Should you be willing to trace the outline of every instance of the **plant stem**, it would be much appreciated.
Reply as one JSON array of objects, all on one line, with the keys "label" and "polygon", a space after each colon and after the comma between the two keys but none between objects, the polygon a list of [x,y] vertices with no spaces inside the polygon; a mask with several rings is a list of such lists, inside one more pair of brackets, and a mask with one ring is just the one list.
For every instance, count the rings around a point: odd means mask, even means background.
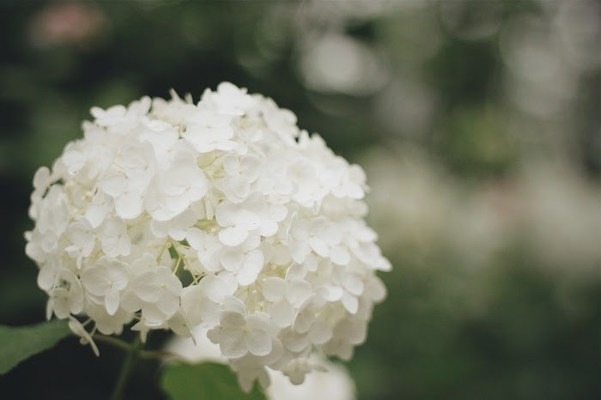
[{"label": "plant stem", "polygon": [[[142,359],[152,359],[162,361],[170,359],[178,359],[182,357],[177,354],[167,351],[163,350],[145,350],[139,349],[137,358]],[[120,339],[104,335],[96,334],[92,336],[95,342],[107,344],[117,348],[129,352],[132,348],[132,344],[126,342]]]},{"label": "plant stem", "polygon": [[140,337],[136,335],[136,339],[132,343],[130,348],[128,349],[125,360],[123,364],[115,387],[111,396],[111,400],[122,400],[127,383],[128,380],[133,370],[133,367],[139,355],[142,345]]},{"label": "plant stem", "polygon": [[96,334],[93,337],[94,341],[101,343],[105,343],[121,349],[127,351],[129,351],[132,347],[132,345],[120,339],[109,336],[108,336]]}]

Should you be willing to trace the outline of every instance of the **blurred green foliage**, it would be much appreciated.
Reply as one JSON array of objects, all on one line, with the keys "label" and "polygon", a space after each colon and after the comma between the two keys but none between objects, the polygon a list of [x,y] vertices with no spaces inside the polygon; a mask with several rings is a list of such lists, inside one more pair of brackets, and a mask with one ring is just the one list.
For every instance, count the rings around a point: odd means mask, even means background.
[{"label": "blurred green foliage", "polygon": [[230,399],[261,400],[265,400],[265,396],[260,390],[257,383],[249,393],[246,393],[239,387],[236,376],[225,364],[206,362],[198,365],[182,364],[166,366],[161,380],[161,384],[166,393],[170,395],[173,400],[211,400],[219,398]]},{"label": "blurred green foliage", "polygon": [[[296,112],[301,127],[321,134],[335,151],[357,161],[370,149],[388,148],[389,155],[417,150],[460,183],[452,188],[467,199],[493,186],[507,187],[528,160],[561,160],[588,185],[582,203],[597,204],[601,163],[600,91],[601,71],[598,50],[599,9],[592,1],[556,2],[534,1],[437,1],[420,2],[316,1],[292,2],[193,1],[66,2],[10,0],[0,3],[0,179],[3,228],[0,234],[0,323],[18,325],[43,320],[45,296],[36,286],[36,267],[23,255],[23,232],[31,226],[26,214],[34,169],[51,163],[69,140],[76,139],[90,107],[127,103],[144,95],[166,97],[170,89],[198,98],[204,89],[225,80],[275,99],[278,104]],[[374,218],[374,227],[390,245],[383,247],[396,269],[383,277],[390,293],[386,302],[376,308],[367,343],[358,349],[349,367],[357,383],[359,399],[597,399],[601,393],[599,342],[601,292],[598,224],[583,232],[593,250],[568,252],[569,257],[554,261],[535,252],[528,235],[503,238],[505,245],[468,267],[469,254],[443,234],[425,238],[401,218]],[[121,353],[107,348],[99,360],[74,340],[67,340],[54,350],[25,363],[0,379],[0,393],[20,393],[18,398],[105,399],[115,379]],[[161,398],[156,364],[145,362],[136,371],[129,398]],[[430,213],[438,225],[460,237],[464,232],[445,213]],[[582,220],[598,221],[601,210],[595,207]],[[166,337],[159,335],[151,340],[150,347],[159,348]],[[385,167],[394,175],[403,164],[390,162]],[[475,239],[469,251],[488,254]],[[388,205],[400,202],[389,186]],[[579,207],[565,203],[556,214]],[[391,217],[394,210],[382,209],[378,212]],[[399,182],[399,192],[413,190]],[[434,199],[448,192],[431,192]],[[466,218],[472,213],[465,200]]]},{"label": "blurred green foliage", "polygon": [[40,352],[55,346],[60,340],[71,334],[66,321],[62,320],[54,320],[32,326],[20,327],[14,327],[0,326],[0,342],[2,346],[0,350],[0,374],[4,374],[14,368],[21,362]]}]

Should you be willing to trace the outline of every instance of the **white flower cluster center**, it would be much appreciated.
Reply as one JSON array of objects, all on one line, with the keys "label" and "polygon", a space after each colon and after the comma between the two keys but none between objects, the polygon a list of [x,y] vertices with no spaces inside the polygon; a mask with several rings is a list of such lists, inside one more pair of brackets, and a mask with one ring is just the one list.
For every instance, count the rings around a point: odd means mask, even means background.
[{"label": "white flower cluster center", "polygon": [[310,356],[315,353],[350,358],[354,346],[364,341],[374,302],[384,299],[385,289],[374,272],[391,268],[375,243],[376,235],[364,222],[365,177],[362,169],[333,154],[320,137],[298,129],[294,114],[259,95],[251,95],[229,83],[221,83],[216,91],[206,90],[198,104],[175,96],[170,100],[144,98],[126,107],[92,108],[93,122],[83,123],[84,138],[68,144],[51,169],[40,167],[35,176],[30,215],[36,224],[27,234],[27,253],[39,266],[38,284],[49,296],[47,317],[70,318],[72,329],[88,340],[92,333],[119,334],[129,322],[144,335],[153,329],[168,329],[187,337],[193,327],[204,325],[247,389],[255,379],[267,385],[266,367],[283,371],[297,384],[312,367]]}]

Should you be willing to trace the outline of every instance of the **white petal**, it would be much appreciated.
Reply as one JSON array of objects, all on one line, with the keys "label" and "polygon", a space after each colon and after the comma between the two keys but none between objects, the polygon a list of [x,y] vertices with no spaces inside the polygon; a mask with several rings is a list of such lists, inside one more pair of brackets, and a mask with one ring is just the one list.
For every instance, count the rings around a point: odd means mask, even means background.
[{"label": "white petal", "polygon": [[124,193],[127,188],[127,180],[124,175],[120,174],[114,174],[105,177],[100,180],[98,184],[99,188],[105,193],[114,198]]},{"label": "white petal", "polygon": [[237,282],[234,278],[220,274],[219,276],[212,276],[210,275],[205,277],[198,286],[203,288],[203,290],[207,297],[213,301],[219,303],[223,301],[237,289]]},{"label": "white petal", "polygon": [[75,334],[81,337],[82,342],[85,344],[89,343],[94,353],[98,358],[99,354],[99,351],[96,345],[91,336],[85,329],[81,323],[72,316],[69,320],[68,325],[71,331]]},{"label": "white petal", "polygon": [[276,222],[272,221],[263,221],[262,225],[261,223],[261,228],[259,232],[261,236],[265,237],[269,237],[273,235],[277,232],[278,228],[278,224]]},{"label": "white petal", "polygon": [[130,192],[118,197],[115,201],[115,205],[116,211],[118,216],[125,219],[133,219],[137,217],[141,214],[143,209],[142,204],[142,199],[139,194]]},{"label": "white petal", "polygon": [[88,221],[93,228],[97,228],[104,220],[109,211],[108,207],[102,205],[94,204],[90,204],[86,210],[85,216]]},{"label": "white petal", "polygon": [[159,221],[152,219],[150,225],[150,229],[153,235],[157,237],[158,238],[164,238],[169,235],[168,234],[169,223],[164,221]]},{"label": "white petal", "polygon": [[192,286],[192,285],[183,289],[181,297],[182,311],[185,319],[192,325],[198,325],[202,320],[202,304],[207,302],[203,288],[198,286]]},{"label": "white petal", "polygon": [[228,246],[235,246],[239,245],[245,241],[248,236],[248,231],[237,227],[231,227],[221,230],[219,233],[219,238],[222,243]]},{"label": "white petal", "polygon": [[133,289],[134,294],[145,302],[150,303],[156,302],[159,300],[160,292],[160,287],[161,283],[157,281],[155,271],[148,271],[137,276],[136,281],[135,287]]},{"label": "white petal", "polygon": [[219,339],[220,348],[224,356],[230,358],[238,358],[244,356],[248,351],[245,341],[241,335],[224,334],[223,331]]},{"label": "white petal", "polygon": [[320,320],[316,320],[309,331],[309,337],[311,341],[315,344],[320,345],[325,343],[331,339],[333,333],[331,328],[324,322]]},{"label": "white petal", "polygon": [[314,314],[309,309],[305,309],[298,314],[295,320],[294,326],[294,330],[299,333],[304,333],[308,332],[315,318]]},{"label": "white petal", "polygon": [[329,255],[330,250],[326,243],[320,239],[316,238],[312,238],[308,241],[312,249],[320,256],[324,257],[328,257]]},{"label": "white petal", "polygon": [[287,286],[285,281],[283,279],[274,277],[269,277],[264,279],[262,283],[262,292],[264,297],[268,300],[272,302],[276,302],[280,300],[286,293]]},{"label": "white petal", "polygon": [[258,271],[247,268],[242,268],[237,275],[238,281],[238,283],[242,286],[247,286],[253,284],[256,280],[258,276]]},{"label": "white petal", "polygon": [[245,258],[242,266],[237,276],[239,284],[244,286],[249,285],[255,282],[259,274],[262,269],[264,260],[263,253],[259,250],[254,250],[249,252]]},{"label": "white petal", "polygon": [[286,297],[289,302],[297,307],[301,306],[303,302],[309,298],[312,292],[312,288],[310,284],[303,280],[295,280],[290,282],[287,293],[286,292]]},{"label": "white petal", "polygon": [[223,302],[223,309],[227,311],[229,311],[240,314],[246,314],[246,308],[245,303],[235,296],[229,295],[230,296],[225,296]]},{"label": "white petal", "polygon": [[349,313],[354,314],[357,312],[358,308],[358,302],[357,298],[353,296],[348,293],[344,293],[342,297],[342,303],[343,305]]},{"label": "white petal", "polygon": [[245,323],[244,317],[240,314],[235,312],[223,312],[221,320],[221,326],[224,328],[229,328],[234,329],[241,330]]},{"label": "white petal", "polygon": [[47,266],[42,266],[38,274],[37,281],[39,287],[44,290],[48,291],[54,286],[57,279],[57,270],[51,267]]},{"label": "white petal", "polygon": [[320,295],[326,300],[330,302],[332,302],[337,301],[341,299],[344,293],[344,291],[341,287],[331,285],[333,286],[328,286],[321,288],[320,289]]},{"label": "white petal", "polygon": [[293,322],[296,315],[296,309],[287,302],[283,301],[278,303],[271,309],[271,313],[272,319],[278,327],[283,328],[292,325]]},{"label": "white petal", "polygon": [[301,280],[305,278],[307,271],[304,265],[302,264],[292,264],[294,265],[290,266],[286,274],[286,279],[289,280],[293,280],[297,279]]},{"label": "white petal", "polygon": [[347,265],[350,261],[350,254],[345,246],[334,246],[330,251],[330,257],[333,263],[337,264],[338,265]]},{"label": "white petal", "polygon": [[368,281],[368,285],[367,290],[370,296],[375,302],[379,302],[383,300],[386,296],[386,288],[381,280],[377,277],[374,277]]},{"label": "white petal", "polygon": [[244,341],[247,347],[249,352],[257,356],[264,356],[270,353],[272,348],[272,344],[271,339],[267,333],[263,331],[259,330],[252,330],[244,337]]},{"label": "white petal", "polygon": [[364,289],[364,283],[357,275],[353,274],[345,274],[342,279],[342,286],[352,294],[358,296],[362,294]]},{"label": "white petal", "polygon": [[241,266],[244,259],[244,255],[239,251],[235,249],[227,249],[219,254],[219,259],[221,263],[225,269],[231,272],[235,272],[239,270]]},{"label": "white petal", "polygon": [[309,344],[307,338],[307,334],[298,333],[294,331],[290,331],[286,330],[282,337],[282,340],[285,347],[291,351],[296,352],[300,352],[304,350]]},{"label": "white petal", "polygon": [[188,229],[186,233],[186,239],[190,245],[193,249],[198,250],[203,247],[203,241],[204,243],[206,234],[202,231],[199,229],[195,227]]},{"label": "white petal", "polygon": [[119,293],[118,291],[114,290],[109,292],[105,295],[105,304],[106,310],[109,315],[114,315],[119,307],[120,298]]},{"label": "white petal", "polygon": [[34,188],[38,189],[42,189],[42,190],[46,188],[50,182],[50,178],[51,176],[49,168],[45,166],[43,166],[38,169],[34,175],[33,182],[33,184]]}]

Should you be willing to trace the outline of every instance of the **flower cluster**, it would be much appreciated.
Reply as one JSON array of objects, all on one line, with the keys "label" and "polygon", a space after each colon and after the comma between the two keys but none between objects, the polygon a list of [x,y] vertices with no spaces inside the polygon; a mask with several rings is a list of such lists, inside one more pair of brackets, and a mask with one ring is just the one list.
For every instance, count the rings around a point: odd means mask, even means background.
[{"label": "flower cluster", "polygon": [[[279,371],[275,371],[268,368],[267,372],[270,378],[271,384],[264,392],[267,400],[299,400],[316,399],[339,400],[356,400],[355,386],[347,370],[341,365],[328,360],[316,353],[306,361],[312,364],[313,370],[307,374],[303,383],[299,385],[292,384],[289,379]],[[206,336],[206,329],[200,326],[193,328],[192,334],[194,339],[186,338],[179,336],[172,338],[165,346],[166,351],[177,356],[181,359],[192,363],[205,362],[227,363],[218,345],[211,343]]]},{"label": "flower cluster", "polygon": [[295,383],[301,382],[313,365],[308,361],[314,352],[349,359],[355,346],[364,340],[373,305],[385,297],[385,289],[375,272],[391,268],[375,243],[376,235],[365,223],[365,177],[362,169],[335,155],[318,135],[310,135],[296,126],[296,115],[259,95],[251,95],[229,83],[221,83],[216,91],[207,90],[197,104],[173,95],[171,100],[143,98],[126,107],[92,108],[93,122],[83,122],[84,138],[68,144],[51,169],[41,167],[35,175],[30,214],[36,227],[26,234],[26,252],[39,266],[38,284],[49,295],[47,315],[71,320],[72,329],[89,342],[93,333],[120,334],[127,323],[144,336],[153,329],[169,329],[182,336],[189,336],[192,328],[201,325],[208,329],[208,338],[220,348],[246,389],[257,379],[266,386],[269,379],[264,367],[283,371]]}]

